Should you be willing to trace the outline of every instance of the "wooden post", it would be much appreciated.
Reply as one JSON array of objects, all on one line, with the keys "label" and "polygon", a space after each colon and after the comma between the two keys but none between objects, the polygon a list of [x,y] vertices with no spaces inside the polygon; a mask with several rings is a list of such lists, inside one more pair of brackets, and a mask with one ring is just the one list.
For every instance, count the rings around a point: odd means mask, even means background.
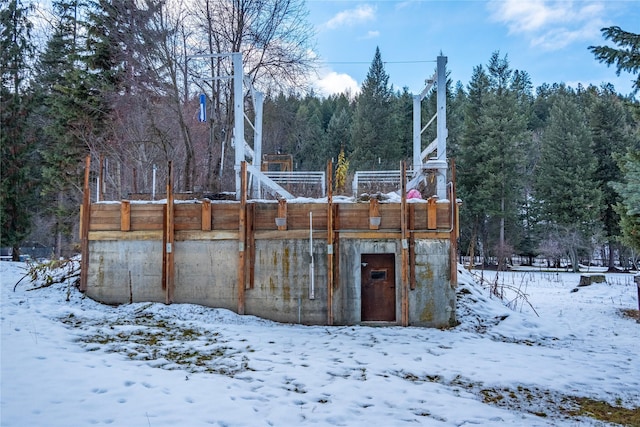
[{"label": "wooden post", "polygon": [[89,242],[88,238],[90,222],[90,210],[91,210],[89,182],[91,157],[88,155],[85,160],[85,170],[83,192],[83,200],[81,208],[81,219],[80,223],[81,241],[81,262],[80,283],[79,290],[84,293],[87,289],[88,285]]},{"label": "wooden post", "polygon": [[456,168],[455,159],[451,159],[450,163],[451,167],[451,190],[450,194],[451,218],[450,249],[450,279],[451,287],[454,288],[457,286],[457,243],[459,235],[459,219],[455,181],[456,181]]},{"label": "wooden post", "polygon": [[333,295],[334,273],[334,245],[333,216],[332,193],[333,188],[332,177],[332,163],[329,159],[327,163],[327,325],[332,326],[334,321],[333,316]]},{"label": "wooden post", "polygon": [[130,213],[131,209],[130,205],[130,201],[126,200],[122,200],[120,208],[120,230],[124,232],[130,231],[131,227],[130,222],[131,224]]},{"label": "wooden post", "polygon": [[416,290],[415,264],[416,257],[415,254],[415,237],[414,232],[416,228],[415,223],[415,204],[409,204],[408,207],[408,223],[409,245],[409,286],[410,290]]},{"label": "wooden post", "polygon": [[212,229],[211,201],[207,199],[202,200],[201,213],[201,231],[211,231]]},{"label": "wooden post", "polygon": [[433,196],[428,198],[427,203],[427,229],[432,230],[437,229],[437,210],[436,197]]},{"label": "wooden post", "polygon": [[255,234],[254,230],[255,216],[255,203],[247,204],[246,228],[247,232],[246,241],[247,263],[248,284],[247,289],[254,289],[255,269]]},{"label": "wooden post", "polygon": [[245,308],[245,283],[246,255],[245,251],[246,239],[246,204],[247,199],[246,194],[246,186],[247,176],[246,161],[242,161],[240,171],[240,198],[239,221],[239,237],[238,248],[239,252],[238,271],[238,281],[237,286],[238,290],[237,313],[244,316]]},{"label": "wooden post", "polygon": [[401,244],[402,248],[401,253],[401,279],[402,283],[401,300],[401,308],[402,326],[408,326],[409,322],[409,289],[408,266],[408,252],[407,229],[407,210],[406,187],[406,165],[403,160],[401,164]]},{"label": "wooden post", "polygon": [[279,199],[278,202],[278,214],[277,218],[282,219],[284,219],[284,224],[277,224],[277,229],[281,231],[283,231],[287,230],[287,204],[286,199]]},{"label": "wooden post", "polygon": [[167,204],[163,205],[162,240],[162,265],[161,286],[166,296],[167,282],[167,255],[166,251],[167,243],[167,235],[166,228],[167,220]]},{"label": "wooden post", "polygon": [[166,304],[170,304],[173,302],[174,292],[174,218],[174,208],[173,185],[173,169],[172,162],[169,160],[168,167],[168,174],[166,190],[167,199],[165,228],[166,242],[164,250],[166,262],[165,263],[165,279],[166,281],[165,286]]},{"label": "wooden post", "polygon": [[380,226],[380,219],[381,221],[379,210],[379,201],[373,197],[369,201],[369,230],[378,230]]}]

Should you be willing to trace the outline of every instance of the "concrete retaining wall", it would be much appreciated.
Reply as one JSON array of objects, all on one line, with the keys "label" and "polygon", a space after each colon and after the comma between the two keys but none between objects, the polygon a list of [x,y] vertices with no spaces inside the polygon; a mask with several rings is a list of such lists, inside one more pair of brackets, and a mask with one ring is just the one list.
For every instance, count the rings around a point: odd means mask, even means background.
[{"label": "concrete retaining wall", "polygon": [[[327,324],[327,240],[314,239],[314,299],[311,298],[311,288],[309,241],[305,239],[255,239],[253,268],[253,287],[245,290],[245,313],[277,321],[308,324]],[[165,293],[162,287],[162,242],[153,240],[102,240],[90,242],[87,296],[106,303],[151,302],[165,302]],[[194,240],[174,242],[175,284],[174,303],[192,303],[238,311],[238,240]],[[445,239],[417,239],[414,246],[415,256],[415,288],[409,291],[409,325],[447,328],[455,323],[455,291],[451,285],[450,272],[449,241]],[[334,289],[333,302],[334,325],[352,325],[361,323],[361,254],[395,254],[396,317],[398,325],[401,318],[401,250],[401,241],[396,239],[346,239],[340,239],[337,247],[337,278]]]}]

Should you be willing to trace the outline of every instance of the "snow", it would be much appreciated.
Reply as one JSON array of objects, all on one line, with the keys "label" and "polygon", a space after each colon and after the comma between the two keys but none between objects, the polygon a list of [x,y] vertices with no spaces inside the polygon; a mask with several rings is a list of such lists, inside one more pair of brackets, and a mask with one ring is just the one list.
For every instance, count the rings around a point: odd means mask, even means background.
[{"label": "snow", "polygon": [[[0,262],[1,292],[1,426],[77,426],[100,425],[135,426],[301,426],[425,425],[429,426],[496,425],[546,426],[604,425],[592,418],[570,418],[556,409],[566,396],[585,396],[632,408],[640,407],[640,361],[637,348],[640,338],[640,325],[619,310],[637,308],[636,286],[630,274],[606,274],[607,281],[574,291],[579,281],[579,274],[524,271],[499,274],[509,309],[462,269],[459,274],[458,327],[448,330],[390,327],[287,325],[195,305],[136,303],[115,307],[98,304],[71,288],[70,301],[66,301],[68,285],[60,284],[37,290],[25,279],[12,291],[25,271],[24,263]],[[518,291],[527,295],[528,301],[513,298]],[[500,394],[495,404],[483,403]],[[495,271],[484,275],[493,282]]]}]

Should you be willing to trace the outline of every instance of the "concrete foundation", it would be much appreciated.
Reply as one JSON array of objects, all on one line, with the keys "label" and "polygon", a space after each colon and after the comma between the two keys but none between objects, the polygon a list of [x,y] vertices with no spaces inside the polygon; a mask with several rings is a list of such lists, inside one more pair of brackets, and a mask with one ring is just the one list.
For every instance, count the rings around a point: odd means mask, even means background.
[{"label": "concrete foundation", "polygon": [[[311,279],[309,241],[304,239],[263,239],[255,241],[255,257],[253,265],[253,287],[245,287],[245,313],[280,322],[311,324],[327,324],[327,245],[325,240],[315,240],[313,246],[313,285]],[[162,244],[158,241],[111,240],[90,242],[89,281],[87,296],[109,304],[148,301],[165,303],[165,292],[162,288]],[[198,304],[237,311],[238,303],[237,275],[238,265],[238,243],[234,240],[175,241],[175,290],[173,302]],[[455,292],[450,281],[449,242],[443,239],[427,239],[415,241],[415,288],[408,292],[409,324],[414,326],[447,327],[455,324]],[[387,239],[341,239],[337,252],[338,278],[333,293],[334,325],[350,325],[361,324],[361,254],[395,254],[396,321],[390,324],[398,324],[401,317],[402,286],[401,269],[401,244],[399,240]]]}]

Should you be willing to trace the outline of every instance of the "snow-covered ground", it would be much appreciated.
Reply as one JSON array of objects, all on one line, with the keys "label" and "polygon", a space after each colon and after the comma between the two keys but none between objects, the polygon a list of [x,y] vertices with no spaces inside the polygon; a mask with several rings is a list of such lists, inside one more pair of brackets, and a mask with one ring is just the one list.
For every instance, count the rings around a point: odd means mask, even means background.
[{"label": "snow-covered ground", "polygon": [[[636,287],[630,274],[607,274],[608,284],[595,284],[573,293],[580,276],[568,273],[516,272],[501,274],[507,295],[514,295],[513,287],[528,294],[528,301],[512,301],[513,311],[492,297],[465,272],[460,272],[458,314],[461,325],[451,330],[391,327],[334,327],[286,325],[199,306],[139,303],[115,307],[100,305],[72,289],[70,301],[66,301],[67,285],[58,285],[30,291],[33,285],[25,280],[12,290],[24,273],[25,263],[0,262],[1,292],[1,426],[79,426],[102,425],[155,427],[162,426],[393,426],[416,425],[443,426],[480,425],[555,426],[604,425],[594,419],[570,417],[559,409],[571,407],[574,397],[589,397],[629,408],[640,408],[640,323],[621,314],[621,309],[638,309]],[[496,272],[485,274],[492,281]]]}]

